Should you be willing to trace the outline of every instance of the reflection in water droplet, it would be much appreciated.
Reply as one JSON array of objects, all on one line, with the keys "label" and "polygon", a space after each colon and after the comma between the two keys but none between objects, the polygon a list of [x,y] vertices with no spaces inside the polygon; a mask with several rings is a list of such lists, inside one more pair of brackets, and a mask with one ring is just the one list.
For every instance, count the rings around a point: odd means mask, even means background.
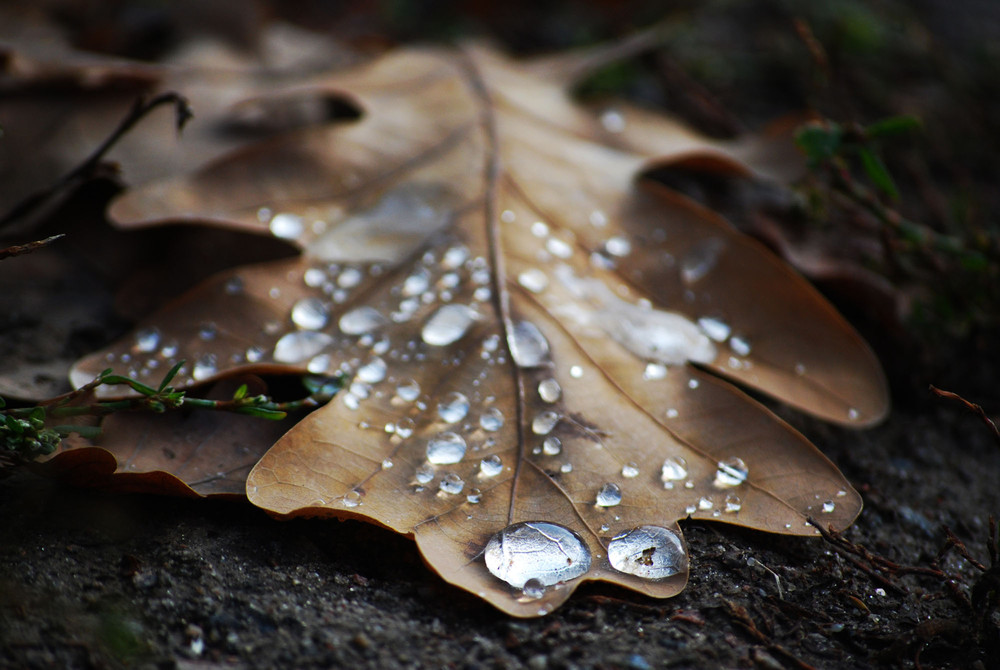
[{"label": "reflection in water droplet", "polygon": [[671,484],[675,481],[686,479],[688,475],[687,464],[685,458],[678,456],[673,456],[666,459],[663,464],[661,470],[661,481],[665,484]]},{"label": "reflection in water droplet", "polygon": [[369,333],[385,324],[386,320],[384,316],[371,306],[363,306],[345,312],[340,318],[338,324],[341,331],[348,335],[363,335]]},{"label": "reflection in water droplet", "polygon": [[161,336],[160,331],[154,327],[141,329],[135,333],[135,343],[132,348],[133,351],[147,353],[154,351],[159,347]]},{"label": "reflection in water droplet", "polygon": [[423,485],[427,484],[433,480],[435,473],[434,469],[431,465],[424,463],[415,471],[415,479],[417,483]]},{"label": "reflection in water droplet", "polygon": [[822,513],[830,513],[834,512],[836,505],[832,500],[827,500],[829,501],[824,502],[821,509]]},{"label": "reflection in water droplet", "polygon": [[620,489],[616,484],[608,482],[604,484],[598,491],[595,500],[596,505],[602,507],[611,507],[619,505],[622,500],[622,494]]},{"label": "reflection in water droplet", "polygon": [[397,386],[396,395],[402,400],[406,402],[413,402],[420,396],[420,386],[415,380],[407,380],[402,382]]},{"label": "reflection in water droplet", "polygon": [[628,478],[636,478],[639,474],[639,469],[637,464],[633,462],[627,462],[622,468],[621,473],[623,477]]},{"label": "reflection in water droplet", "polygon": [[323,328],[327,325],[329,317],[329,310],[326,304],[320,299],[313,297],[307,297],[296,302],[292,309],[291,318],[294,324],[300,328],[307,330],[318,330]]},{"label": "reflection in water droplet", "polygon": [[549,355],[549,345],[547,340],[535,324],[529,321],[520,321],[515,323],[508,337],[508,342],[514,361],[519,367],[526,368],[537,367],[548,361]]},{"label": "reflection in water droplet", "polygon": [[532,422],[532,432],[537,435],[546,435],[552,431],[561,418],[558,413],[551,411],[545,411],[535,416]]},{"label": "reflection in water droplet", "polygon": [[550,436],[545,439],[542,446],[543,453],[548,456],[555,456],[560,454],[562,450],[562,444],[560,439],[554,436]]},{"label": "reflection in water droplet", "polygon": [[730,347],[733,351],[735,353],[740,356],[746,356],[750,354],[751,350],[751,346],[748,340],[742,337],[736,336],[735,335],[730,338],[729,343]]},{"label": "reflection in water droplet", "polygon": [[465,335],[469,328],[478,319],[478,311],[466,305],[456,304],[449,304],[441,307],[426,321],[421,331],[421,337],[424,342],[433,346],[446,346],[455,342]]},{"label": "reflection in water droplet", "polygon": [[608,559],[612,567],[620,572],[652,580],[664,579],[687,570],[687,555],[679,535],[669,529],[657,526],[640,526],[615,537],[608,543]]},{"label": "reflection in water droplet", "polygon": [[486,431],[493,432],[500,430],[504,423],[504,416],[500,409],[494,407],[487,410],[481,414],[479,422],[481,428]]},{"label": "reflection in water droplet", "polygon": [[545,596],[546,586],[539,579],[533,578],[526,581],[522,589],[521,595],[523,600],[537,600]]},{"label": "reflection in water droplet", "polygon": [[383,381],[387,373],[387,366],[384,360],[379,357],[374,357],[357,370],[356,377],[359,381],[369,384],[374,384]]},{"label": "reflection in water droplet", "polygon": [[303,231],[303,222],[302,218],[296,215],[288,213],[279,213],[272,218],[269,224],[269,229],[274,236],[285,239],[294,239],[299,237]]},{"label": "reflection in water droplet", "polygon": [[496,577],[518,589],[522,589],[529,580],[535,580],[543,586],[550,586],[577,578],[587,573],[591,564],[591,555],[583,541],[571,530],[562,526],[545,522],[521,522],[507,527],[491,537],[484,552],[484,558],[488,569]]},{"label": "reflection in water droplet", "polygon": [[664,378],[667,374],[667,366],[657,363],[648,363],[644,369],[643,378],[647,380],[656,380]]},{"label": "reflection in water droplet", "polygon": [[518,283],[524,288],[536,294],[542,292],[548,285],[549,281],[547,275],[539,269],[535,268],[530,269],[522,272],[518,275]]},{"label": "reflection in water droplet", "polygon": [[464,489],[464,481],[457,474],[449,473],[443,477],[439,484],[439,489],[442,493],[454,495],[458,494]]},{"label": "reflection in water droplet", "polygon": [[480,463],[480,477],[492,477],[501,473],[503,468],[501,458],[495,454],[483,458]]},{"label": "reflection in water droplet", "polygon": [[558,382],[553,378],[548,378],[539,382],[538,389],[538,393],[541,399],[547,403],[555,403],[561,398],[562,390]]},{"label": "reflection in water droplet", "polygon": [[426,447],[427,460],[434,465],[453,464],[460,462],[464,456],[467,448],[465,440],[458,434],[451,432],[444,432],[430,439]]},{"label": "reflection in water droplet", "polygon": [[202,381],[216,374],[217,368],[216,355],[212,353],[206,353],[197,359],[194,364],[191,377],[197,381]]},{"label": "reflection in water droplet", "polygon": [[707,317],[699,318],[697,323],[704,333],[711,339],[717,342],[724,342],[729,336],[731,332],[730,326],[721,320],[716,318]]},{"label": "reflection in water droplet", "polygon": [[459,392],[451,392],[444,397],[438,406],[438,414],[441,419],[447,423],[452,424],[459,422],[466,417],[469,409],[469,402],[467,397],[463,394]]},{"label": "reflection in water droplet", "polygon": [[309,359],[318,354],[333,342],[333,338],[325,333],[313,331],[295,331],[286,334],[279,339],[274,348],[273,357],[275,361],[285,363],[299,363]]},{"label": "reflection in water droplet", "polygon": [[680,272],[682,280],[687,284],[692,284],[702,279],[714,268],[725,245],[724,239],[716,238],[709,238],[695,243],[680,260]]},{"label": "reflection in water droplet", "polygon": [[731,493],[726,496],[724,503],[724,511],[728,513],[735,513],[740,511],[742,507],[742,501],[738,495]]},{"label": "reflection in water droplet", "polygon": [[737,457],[731,457],[723,461],[718,462],[716,475],[713,484],[717,488],[725,488],[737,486],[741,484],[747,479],[748,473],[748,468],[743,460]]}]

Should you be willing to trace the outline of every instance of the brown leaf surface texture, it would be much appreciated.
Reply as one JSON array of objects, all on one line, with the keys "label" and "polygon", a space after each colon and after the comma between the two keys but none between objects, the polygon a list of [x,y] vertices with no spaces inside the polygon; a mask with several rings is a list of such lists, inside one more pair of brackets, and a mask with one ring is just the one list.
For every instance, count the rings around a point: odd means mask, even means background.
[{"label": "brown leaf surface texture", "polygon": [[713,144],[667,120],[618,106],[595,114],[574,105],[556,74],[573,70],[569,60],[520,67],[483,48],[462,51],[404,50],[328,80],[313,94],[346,98],[364,113],[358,122],[305,126],[239,150],[195,173],[151,184],[120,197],[111,214],[125,226],[183,218],[268,232],[298,243],[301,257],[223,272],[141,324],[135,335],[81,362],[72,373],[79,385],[110,364],[142,379],[182,356],[192,362],[178,379],[206,381],[247,366],[348,375],[348,388],[281,438],[250,473],[246,488],[252,502],[278,514],[325,514],[366,519],[413,536],[426,560],[446,579],[518,617],[543,614],[560,605],[583,580],[606,580],[661,598],[681,591],[689,568],[677,519],[714,519],[780,533],[812,535],[806,515],[843,529],[860,512],[860,498],[834,466],[800,435],[719,376],[760,390],[824,419],[860,426],[872,424],[888,411],[885,381],[871,352],[838,314],[803,280],[709,211],[640,177],[648,165],[691,160],[762,176],[778,176],[776,139]]}]

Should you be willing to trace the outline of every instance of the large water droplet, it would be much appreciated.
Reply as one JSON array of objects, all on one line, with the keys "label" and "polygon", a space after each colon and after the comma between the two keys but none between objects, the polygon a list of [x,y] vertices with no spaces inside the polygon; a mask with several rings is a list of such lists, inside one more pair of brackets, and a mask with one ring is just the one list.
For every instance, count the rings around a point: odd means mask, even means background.
[{"label": "large water droplet", "polygon": [[434,465],[442,465],[459,463],[464,456],[467,448],[465,440],[459,435],[453,432],[444,432],[432,438],[428,441],[426,449],[427,460]]},{"label": "large water droplet", "polygon": [[548,378],[541,381],[538,386],[538,393],[541,399],[547,403],[555,403],[561,398],[562,390],[558,382],[553,378]]},{"label": "large water droplet", "polygon": [[609,482],[604,484],[598,491],[596,495],[595,504],[601,507],[611,507],[619,505],[622,500],[622,494],[618,485]]},{"label": "large water droplet", "polygon": [[369,306],[361,306],[344,313],[340,318],[338,324],[341,331],[348,335],[363,335],[369,333],[385,324],[387,322],[385,317],[373,307]]},{"label": "large water droplet", "polygon": [[667,457],[663,463],[661,470],[661,480],[666,487],[668,484],[672,487],[674,481],[686,479],[688,475],[687,464],[685,458],[678,456]]},{"label": "large water droplet", "polygon": [[652,580],[660,580],[682,572],[687,569],[687,555],[679,535],[669,529],[657,526],[640,526],[615,537],[608,543],[608,560],[612,567],[620,572]]},{"label": "large water droplet", "polygon": [[325,333],[313,331],[294,331],[281,337],[275,345],[273,355],[275,361],[285,363],[299,363],[307,360],[318,354],[333,342],[333,338]]},{"label": "large water droplet", "polygon": [[373,384],[378,383],[384,380],[387,373],[387,366],[385,362],[382,358],[376,356],[371,359],[364,365],[357,370],[356,377],[358,380],[367,384]]},{"label": "large water droplet", "polygon": [[494,535],[489,541],[484,552],[484,558],[488,569],[496,577],[518,589],[523,589],[527,582],[534,580],[544,586],[550,586],[577,578],[587,573],[591,564],[591,555],[581,538],[568,528],[547,522],[521,522],[507,527]]},{"label": "large water droplet", "polygon": [[274,236],[285,239],[293,239],[297,238],[302,234],[304,226],[302,218],[296,215],[288,213],[279,213],[272,218],[269,224],[269,229]]},{"label": "large water droplet", "polygon": [[495,454],[483,458],[480,463],[480,477],[492,477],[500,474],[503,468],[501,458]]},{"label": "large water droplet", "polygon": [[549,358],[549,345],[547,340],[535,324],[529,321],[520,321],[515,323],[508,337],[508,342],[514,361],[519,367],[526,368],[536,367],[544,364]]},{"label": "large water droplet", "polygon": [[459,392],[453,392],[446,395],[438,405],[438,413],[441,419],[447,423],[452,424],[459,422],[466,417],[469,409],[469,402],[467,397],[463,394]]},{"label": "large water droplet", "polygon": [[482,429],[489,432],[496,432],[504,425],[504,416],[500,409],[494,407],[487,410],[481,414],[479,423]]},{"label": "large water droplet", "polygon": [[717,238],[709,238],[695,243],[680,260],[680,272],[682,280],[687,284],[692,284],[702,279],[714,268],[725,245],[724,240]]},{"label": "large water droplet", "polygon": [[212,353],[206,353],[197,359],[194,364],[192,372],[192,378],[197,381],[206,379],[214,375],[218,370],[217,368],[216,355]]},{"label": "large water droplet", "polygon": [[542,450],[545,455],[550,456],[554,456],[559,455],[562,451],[562,442],[558,437],[550,436],[543,441]]},{"label": "large water droplet", "polygon": [[454,495],[460,493],[464,487],[464,481],[457,474],[449,473],[443,477],[439,484],[439,490],[444,493]]},{"label": "large water droplet", "polygon": [[329,318],[329,310],[326,304],[321,300],[315,297],[307,297],[296,302],[291,311],[291,318],[294,324],[300,328],[307,330],[318,330],[323,328],[327,325]]},{"label": "large water droplet", "polygon": [[748,474],[748,470],[747,466],[743,460],[737,457],[731,457],[723,461],[718,462],[716,475],[713,483],[716,488],[727,488],[737,486],[743,483],[747,478]]},{"label": "large water droplet", "polygon": [[537,435],[546,435],[552,431],[561,418],[558,413],[551,411],[545,411],[535,416],[532,422],[532,432]]},{"label": "large water droplet", "polygon": [[434,346],[446,346],[455,342],[465,335],[469,328],[478,319],[478,311],[466,305],[456,304],[449,304],[441,307],[425,322],[421,332],[421,337],[425,343]]},{"label": "large water droplet", "polygon": [[159,346],[161,338],[160,331],[154,327],[141,329],[135,333],[135,343],[132,348],[135,352],[149,353],[156,350]]},{"label": "large water droplet", "polygon": [[518,276],[518,283],[524,288],[533,293],[541,293],[548,285],[549,280],[546,274],[538,268],[532,268],[521,272]]}]

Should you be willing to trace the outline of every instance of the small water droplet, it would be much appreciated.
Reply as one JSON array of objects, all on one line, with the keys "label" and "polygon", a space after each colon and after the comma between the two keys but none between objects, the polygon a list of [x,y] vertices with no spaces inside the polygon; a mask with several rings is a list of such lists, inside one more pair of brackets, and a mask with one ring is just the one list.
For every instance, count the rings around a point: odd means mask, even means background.
[{"label": "small water droplet", "polygon": [[275,361],[285,363],[299,363],[310,359],[318,354],[333,342],[333,338],[325,333],[305,330],[290,332],[281,337],[275,345],[272,356]]},{"label": "small water droplet", "polygon": [[593,210],[589,215],[588,219],[591,225],[598,227],[603,227],[607,225],[608,221],[607,215],[602,210]]},{"label": "small water droplet", "polygon": [[555,403],[561,398],[562,390],[558,382],[553,378],[548,378],[541,381],[538,386],[538,393],[541,399],[547,403]]},{"label": "small water droplet", "polygon": [[492,477],[500,474],[503,468],[501,458],[495,454],[483,458],[480,462],[480,477]]},{"label": "small water droplet", "polygon": [[713,501],[705,497],[701,497],[697,502],[697,506],[699,510],[705,511],[709,510],[713,508]]},{"label": "small water droplet", "polygon": [[666,377],[667,373],[667,366],[657,363],[648,363],[644,369],[643,378],[646,380],[657,380]]},{"label": "small water droplet", "polygon": [[459,435],[453,432],[443,432],[429,440],[426,449],[427,460],[432,464],[437,465],[454,464],[460,462],[464,456],[467,448],[465,440]]},{"label": "small water droplet", "polygon": [[698,388],[700,385],[699,379],[692,378],[690,379],[689,379],[687,384],[688,388],[693,390]]},{"label": "small water droplet", "polygon": [[606,109],[600,116],[600,120],[601,124],[607,132],[616,134],[624,132],[626,128],[626,121],[624,116],[620,111],[613,109]]},{"label": "small water droplet", "polygon": [[720,319],[709,317],[699,318],[697,323],[703,332],[711,339],[717,342],[724,342],[730,336],[731,330],[730,326]]},{"label": "small water droplet", "polygon": [[308,372],[315,374],[323,374],[329,371],[331,366],[331,355],[323,353],[312,358],[307,365]]},{"label": "small water droplet", "polygon": [[135,343],[132,348],[133,352],[149,353],[154,351],[160,346],[161,334],[158,328],[152,327],[139,329],[135,334]]},{"label": "small water droplet", "polygon": [[661,470],[661,481],[665,484],[686,479],[688,475],[687,464],[685,458],[678,456],[671,456],[664,460]]},{"label": "small water droplet", "polygon": [[469,410],[469,402],[467,397],[463,394],[459,392],[451,392],[444,397],[438,406],[438,414],[441,419],[447,423],[452,424],[456,423],[465,418]]},{"label": "small water droplet", "polygon": [[520,321],[515,323],[508,337],[508,344],[515,362],[519,367],[526,368],[537,367],[548,361],[550,351],[548,341],[535,324],[529,321]]},{"label": "small water droplet", "polygon": [[361,306],[344,313],[340,318],[338,324],[340,329],[344,334],[351,335],[363,335],[369,333],[382,326],[387,322],[385,317],[373,307],[369,306]]},{"label": "small water droplet", "polygon": [[567,259],[571,257],[573,252],[572,248],[567,242],[555,237],[551,237],[546,240],[546,250],[554,256],[561,259]]},{"label": "small water droplet", "polygon": [[616,484],[608,482],[603,485],[598,491],[595,500],[596,505],[602,507],[611,507],[619,505],[622,500],[622,494],[620,488]]},{"label": "small water droplet", "polygon": [[381,469],[386,470],[391,469],[394,465],[393,461],[389,458],[384,458],[381,464]]},{"label": "small water droplet", "polygon": [[337,277],[337,285],[341,288],[346,289],[355,287],[363,280],[363,274],[359,269],[352,267],[348,267],[341,271],[341,272]]},{"label": "small water droplet", "polygon": [[738,457],[733,456],[723,461],[718,462],[717,469],[713,485],[717,488],[727,488],[741,485],[746,481],[748,474],[748,468],[744,461]]},{"label": "small water droplet", "polygon": [[560,466],[560,472],[563,474],[568,474],[572,472],[573,468],[572,464],[567,462]]},{"label": "small water droplet", "polygon": [[435,470],[430,464],[424,463],[415,471],[415,481],[419,484],[424,485],[430,483],[433,479],[435,475]]},{"label": "small water droplet", "polygon": [[[467,502],[471,504],[477,504],[481,502],[482,496],[480,489],[476,488],[472,488],[466,497]],[[473,517],[469,517],[470,520]]]},{"label": "small water droplet", "polygon": [[560,454],[562,450],[562,442],[558,437],[550,436],[543,441],[542,450],[543,453],[548,456],[555,456]]},{"label": "small water droplet", "polygon": [[549,226],[543,222],[539,221],[535,221],[530,228],[531,233],[536,237],[541,238],[547,237],[549,234]]},{"label": "small water droplet", "polygon": [[714,268],[725,245],[724,241],[719,238],[709,238],[696,243],[685,253],[680,262],[680,272],[682,280],[689,285],[701,280]]},{"label": "small water droplet", "polygon": [[410,297],[420,295],[429,288],[430,282],[430,276],[426,270],[421,269],[408,276],[404,281],[402,288],[402,295]]},{"label": "small water droplet", "polygon": [[696,505],[688,505],[685,509],[685,513],[689,515],[694,513],[698,510],[697,509]]},{"label": "small water droplet", "polygon": [[424,342],[433,346],[446,346],[455,342],[464,336],[471,326],[478,318],[478,311],[466,305],[456,304],[449,304],[441,307],[426,321],[421,331],[421,337]]},{"label": "small water droplet", "polygon": [[410,437],[414,431],[415,425],[414,421],[410,417],[405,417],[396,422],[395,429],[395,434],[402,439],[406,439]]},{"label": "small water droplet", "polygon": [[678,410],[675,408],[669,408],[664,415],[669,419],[677,418],[679,414]]},{"label": "small water droplet", "polygon": [[160,356],[169,359],[175,357],[179,350],[179,343],[175,340],[172,339],[164,344],[160,351]]},{"label": "small water droplet", "polygon": [[491,574],[518,589],[523,589],[527,582],[535,580],[544,586],[550,586],[577,578],[587,573],[591,564],[591,555],[582,539],[571,530],[560,525],[544,522],[523,522],[508,526],[491,537],[484,552],[484,560]]},{"label": "small water droplet", "polygon": [[739,356],[746,356],[750,354],[751,350],[751,346],[748,340],[743,337],[733,335],[729,341],[730,348]]},{"label": "small water droplet", "polygon": [[269,228],[273,236],[285,239],[297,239],[302,233],[304,228],[302,218],[296,215],[288,213],[279,213],[270,220]]},{"label": "small water droplet", "polygon": [[629,462],[622,466],[621,473],[623,477],[628,478],[636,478],[639,474],[639,469],[637,464],[633,462]]},{"label": "small water droplet", "polygon": [[827,500],[829,501],[824,502],[822,506],[821,511],[828,514],[834,512],[836,505],[832,500]]},{"label": "small water droplet", "polygon": [[442,493],[454,495],[460,494],[464,487],[464,481],[456,473],[447,473],[439,483],[439,489]]},{"label": "small water droplet", "polygon": [[204,322],[199,328],[198,337],[203,341],[212,341],[217,337],[218,332],[216,324],[212,322]]},{"label": "small water droplet", "polygon": [[296,302],[291,311],[291,318],[294,324],[300,328],[306,330],[319,330],[323,328],[327,325],[329,318],[329,309],[323,301],[314,297],[307,297]]},{"label": "small water droplet", "polygon": [[546,587],[539,579],[533,578],[526,581],[521,592],[521,596],[523,600],[537,600],[544,597],[546,591]]},{"label": "small water droplet", "polygon": [[726,496],[724,503],[724,511],[727,513],[736,513],[740,511],[742,507],[742,502],[739,496],[731,493]]},{"label": "small water droplet", "polygon": [[534,268],[521,272],[518,276],[518,283],[527,290],[537,294],[542,292],[548,285],[549,281],[548,277],[541,269]]},{"label": "small water droplet", "polygon": [[578,379],[583,376],[583,368],[578,365],[574,365],[570,367],[570,376],[573,378]]},{"label": "small water droplet", "polygon": [[460,245],[449,248],[442,257],[442,266],[448,269],[456,269],[462,266],[469,257],[469,249],[464,246]]},{"label": "small water droplet", "polygon": [[327,276],[323,269],[317,268],[308,268],[303,275],[303,281],[305,285],[314,288],[322,286],[327,280]]},{"label": "small water droplet", "polygon": [[532,422],[532,432],[537,435],[546,435],[552,431],[561,418],[558,413],[551,411],[545,411],[535,416]]},{"label": "small water droplet", "polygon": [[192,372],[192,378],[197,381],[202,381],[216,374],[217,368],[216,355],[213,353],[207,353],[196,359]]},{"label": "small water droplet", "polygon": [[250,363],[256,363],[263,359],[265,353],[262,347],[256,346],[251,346],[246,350],[245,355],[246,361]]},{"label": "small water droplet", "polygon": [[384,380],[387,373],[387,365],[383,359],[376,356],[371,359],[364,365],[357,370],[356,379],[367,384],[375,384]]},{"label": "small water droplet", "polygon": [[848,411],[848,420],[854,421],[858,419],[860,415],[858,410],[854,408],[850,408]]},{"label": "small water droplet", "polygon": [[420,394],[420,386],[415,380],[407,380],[406,381],[400,382],[396,390],[396,395],[402,400],[406,402],[412,402],[418,398]]},{"label": "small water droplet", "polygon": [[500,409],[494,407],[487,410],[481,414],[479,422],[482,429],[489,432],[496,432],[504,425],[504,416]]},{"label": "small water droplet", "polygon": [[615,537],[608,543],[608,560],[612,567],[620,572],[652,580],[664,579],[684,571],[687,566],[687,556],[680,536],[669,529],[657,526],[640,526]]},{"label": "small water droplet", "polygon": [[361,502],[361,495],[357,490],[352,490],[345,494],[342,500],[343,505],[346,507],[353,508],[359,506]]},{"label": "small water droplet", "polygon": [[631,253],[632,248],[629,239],[623,236],[614,236],[605,241],[604,247],[607,253],[610,255],[618,257],[624,257]]},{"label": "small water droplet", "polygon": [[836,492],[836,497],[846,497],[848,493],[844,490],[838,490],[837,494]]}]

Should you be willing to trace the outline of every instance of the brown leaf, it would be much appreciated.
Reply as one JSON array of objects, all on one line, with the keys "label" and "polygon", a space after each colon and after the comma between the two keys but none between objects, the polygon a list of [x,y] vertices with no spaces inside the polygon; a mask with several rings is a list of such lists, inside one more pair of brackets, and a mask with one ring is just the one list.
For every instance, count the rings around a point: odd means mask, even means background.
[{"label": "brown leaf", "polygon": [[[79,363],[72,375],[81,384],[109,362],[142,378],[182,354],[192,361],[184,379],[209,380],[235,369],[278,367],[352,376],[348,389],[292,429],[263,457],[246,482],[251,501],[278,514],[325,514],[366,519],[413,536],[425,558],[443,577],[517,616],[542,615],[562,603],[582,580],[601,579],[664,598],[682,590],[689,567],[677,519],[714,519],[786,534],[812,535],[808,514],[842,529],[860,512],[860,497],[831,463],[790,427],[716,375],[727,377],[829,420],[860,426],[876,422],[888,411],[884,379],[870,351],[840,316],[801,278],[707,210],[640,177],[654,163],[685,161],[763,175],[777,173],[766,156],[740,149],[754,143],[711,144],[652,115],[595,116],[573,105],[553,72],[575,71],[564,61],[522,68],[481,48],[455,52],[411,49],[386,56],[367,67],[330,78],[316,93],[348,95],[364,113],[357,123],[299,129],[241,150],[195,173],[137,189],[114,203],[113,217],[132,226],[185,217],[294,238],[303,256],[220,274],[142,323],[134,336]],[[627,132],[634,119],[643,135]]]}]

